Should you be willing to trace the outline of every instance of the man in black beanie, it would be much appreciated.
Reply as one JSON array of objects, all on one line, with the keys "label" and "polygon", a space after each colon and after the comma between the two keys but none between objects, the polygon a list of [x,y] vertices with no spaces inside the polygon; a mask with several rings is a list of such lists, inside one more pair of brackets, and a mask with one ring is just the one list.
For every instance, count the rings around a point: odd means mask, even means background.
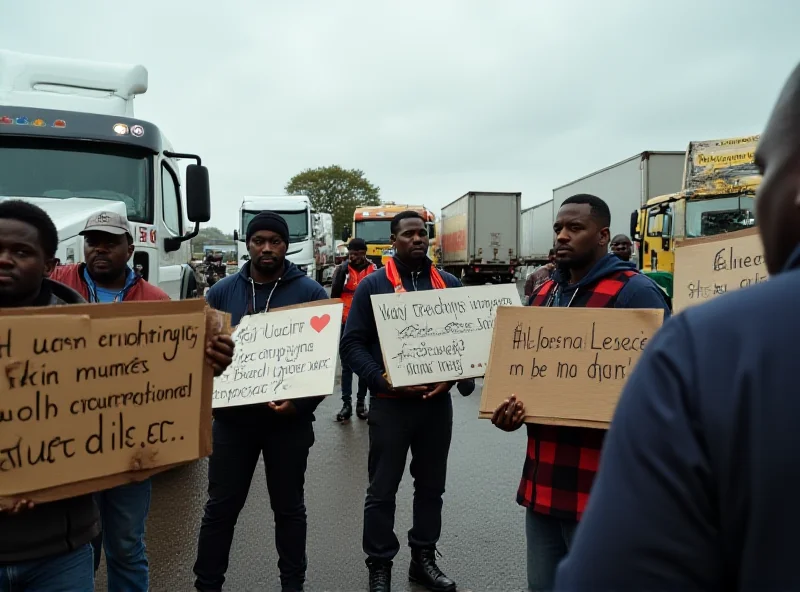
[{"label": "man in black beanie", "polygon": [[[335,268],[332,281],[331,298],[341,298],[344,304],[342,322],[342,336],[344,332],[345,324],[347,320],[356,288],[366,276],[377,270],[377,266],[366,258],[367,248],[366,242],[360,238],[352,238],[348,245],[348,260]],[[353,372],[347,364],[342,363],[341,384],[343,407],[336,417],[336,421],[343,422],[349,420],[352,415],[352,388]],[[367,388],[367,380],[359,378],[358,383],[356,413],[359,418],[363,420],[367,419],[367,411],[365,403]]]},{"label": "man in black beanie", "polygon": [[[276,546],[279,558],[278,565],[283,592],[297,592],[303,590],[307,565],[306,552],[307,519],[304,501],[304,481],[309,451],[314,442],[314,412],[322,396],[216,409],[213,424],[213,451],[209,461],[209,496],[200,530],[197,560],[194,567],[196,589],[200,591],[222,590],[237,518],[246,501],[250,485],[259,457],[263,455],[271,507],[274,513]],[[231,314],[231,325],[238,325],[243,316],[328,298],[323,288],[285,258],[289,241],[287,224],[281,216],[271,212],[262,212],[254,217],[246,229],[246,243],[250,258],[238,273],[218,281],[206,294],[207,303],[214,308]]]}]

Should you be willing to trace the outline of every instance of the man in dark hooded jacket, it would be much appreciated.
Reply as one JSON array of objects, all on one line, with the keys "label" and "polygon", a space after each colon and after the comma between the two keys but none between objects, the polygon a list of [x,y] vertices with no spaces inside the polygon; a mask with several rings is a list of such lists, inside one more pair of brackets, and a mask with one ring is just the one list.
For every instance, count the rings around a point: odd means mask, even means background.
[{"label": "man in dark hooded jacket", "polygon": [[800,330],[797,300],[800,287],[800,65],[787,81],[758,144],[754,159],[763,176],[756,200],[756,212],[769,280],[689,308],[668,322],[648,344],[622,394],[608,436],[591,501],[569,557],[558,570],[557,589],[566,591],[659,590],[753,591],[766,592],[800,590],[796,545],[800,519],[797,509],[797,490],[800,485],[800,398],[798,394],[798,337]]},{"label": "man in dark hooded jacket", "polygon": [[[263,455],[270,501],[275,519],[275,533],[281,583],[283,592],[295,592],[303,590],[307,565],[306,554],[307,517],[304,501],[304,481],[309,451],[314,442],[314,412],[323,397],[313,397],[285,401],[218,409],[214,411],[213,450],[209,463],[209,496],[200,531],[197,560],[194,567],[197,589],[204,592],[220,590],[224,582],[236,521],[246,499],[259,456]],[[282,217],[272,212],[261,212],[247,226],[246,241],[250,258],[238,273],[220,280],[206,294],[207,301],[214,308],[231,314],[233,326],[238,325],[243,316],[328,298],[324,289],[285,258],[289,242],[288,226]]]},{"label": "man in dark hooded jacket", "polygon": [[[538,592],[552,589],[557,565],[567,555],[576,529],[584,511],[598,466],[605,430],[562,426],[528,424],[528,447],[517,502],[526,508],[527,569],[529,590]],[[607,204],[595,195],[579,194],[564,200],[555,220],[557,270],[552,279],[545,282],[532,296],[530,306],[641,308],[663,309],[666,318],[670,311],[662,290],[649,278],[639,273],[634,264],[621,260],[614,254],[608,254],[610,214]],[[501,429],[512,432],[522,426],[525,414],[523,404],[512,397],[496,408],[492,421]]]},{"label": "man in dark hooded jacket", "polygon": [[[99,514],[91,495],[85,495],[34,506],[23,501],[12,511],[0,511],[0,591],[31,592],[58,590],[74,592],[92,592],[94,588],[93,554],[91,541],[99,532]],[[44,307],[83,303],[83,299],[75,290],[46,278],[56,263],[55,256],[58,243],[57,229],[45,211],[34,205],[21,201],[0,201],[0,308],[32,306]]]}]

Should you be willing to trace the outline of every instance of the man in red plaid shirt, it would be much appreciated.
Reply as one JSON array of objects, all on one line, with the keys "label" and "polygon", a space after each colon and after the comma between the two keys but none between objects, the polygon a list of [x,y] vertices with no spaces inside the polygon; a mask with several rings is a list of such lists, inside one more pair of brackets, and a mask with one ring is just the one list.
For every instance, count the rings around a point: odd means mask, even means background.
[{"label": "man in red plaid shirt", "polygon": [[[605,430],[573,427],[528,424],[527,453],[517,497],[518,503],[526,508],[527,569],[529,590],[538,592],[552,589],[557,566],[569,550],[574,533],[586,506],[593,481],[598,468]],[[653,281],[639,272],[634,265],[608,253],[610,238],[610,213],[607,204],[595,195],[579,194],[564,200],[555,222],[557,271],[532,294],[530,306],[642,308],[661,308],[669,317],[670,311],[663,292]],[[492,421],[500,429],[513,432],[523,424],[525,413],[523,404],[512,396],[495,410]]]}]

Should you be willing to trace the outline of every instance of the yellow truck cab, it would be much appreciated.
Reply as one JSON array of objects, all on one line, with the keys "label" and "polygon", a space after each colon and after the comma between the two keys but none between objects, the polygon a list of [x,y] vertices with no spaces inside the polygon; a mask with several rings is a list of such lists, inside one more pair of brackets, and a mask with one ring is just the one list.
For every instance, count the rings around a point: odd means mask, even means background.
[{"label": "yellow truck cab", "polygon": [[743,137],[690,143],[686,153],[683,184],[680,192],[651,198],[640,210],[631,214],[631,233],[639,252],[639,265],[643,272],[651,276],[671,298],[673,286],[675,240],[711,236],[755,226],[755,193],[761,179],[754,161],[755,149],[760,135]]},{"label": "yellow truck cab", "polygon": [[[435,216],[432,211],[421,205],[397,204],[393,202],[388,202],[378,206],[367,206],[356,208],[354,215],[352,237],[364,239],[367,245],[367,258],[381,268],[394,253],[390,227],[392,218],[398,213],[408,210],[417,211],[425,218],[430,241],[428,255],[434,263],[438,265],[438,242]],[[350,238],[350,234],[346,228],[342,240],[346,242]]]}]

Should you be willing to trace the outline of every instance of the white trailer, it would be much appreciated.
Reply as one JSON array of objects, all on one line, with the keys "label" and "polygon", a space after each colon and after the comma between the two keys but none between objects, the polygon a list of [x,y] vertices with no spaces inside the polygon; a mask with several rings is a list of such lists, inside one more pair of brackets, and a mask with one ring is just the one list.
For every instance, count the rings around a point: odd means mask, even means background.
[{"label": "white trailer", "polygon": [[[126,214],[132,228],[135,250],[132,262],[146,280],[162,288],[173,300],[195,296],[197,282],[190,266],[189,240],[198,234],[199,223],[210,220],[209,174],[198,155],[174,153],[171,144],[154,124],[133,118],[133,98],[148,91],[148,75],[145,67],[30,55],[0,50],[0,199],[21,199],[35,204],[47,211],[58,229],[59,241],[56,255],[62,264],[83,262],[83,238],[79,235],[88,218],[104,210]],[[187,168],[186,199],[181,198],[180,158],[196,161]]]},{"label": "white trailer", "polygon": [[551,226],[563,201],[572,195],[586,193],[598,196],[608,204],[611,214],[611,236],[630,233],[631,212],[640,209],[650,198],[680,191],[683,179],[685,153],[676,151],[646,151],[554,189],[551,205]]},{"label": "white trailer", "polygon": [[441,230],[442,268],[467,282],[477,281],[512,282],[519,264],[521,193],[479,192],[469,192],[442,209]]},{"label": "white trailer", "polygon": [[552,214],[552,199],[523,210],[521,218],[521,250],[520,259],[526,265],[544,264],[548,259],[549,252],[554,243],[553,223]]}]

